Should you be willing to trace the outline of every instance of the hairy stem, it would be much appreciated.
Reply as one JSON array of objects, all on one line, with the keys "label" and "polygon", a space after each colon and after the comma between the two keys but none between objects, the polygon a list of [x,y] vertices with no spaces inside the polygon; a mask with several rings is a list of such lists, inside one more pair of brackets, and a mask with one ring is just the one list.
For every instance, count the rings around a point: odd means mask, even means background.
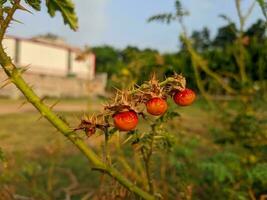
[{"label": "hairy stem", "polygon": [[99,157],[82,139],[78,137],[72,129],[56,114],[45,104],[43,102],[21,76],[21,71],[19,71],[13,63],[11,59],[5,52],[3,48],[2,41],[6,30],[12,19],[16,9],[18,9],[18,5],[19,1],[15,1],[15,3],[11,9],[3,23],[1,24],[0,35],[0,63],[10,80],[22,93],[26,97],[27,101],[31,103],[40,113],[43,117],[47,119],[54,127],[66,137],[85,155],[95,168],[109,175],[115,179],[122,185],[130,191],[134,193],[140,197],[147,200],[154,200],[155,198],[151,195],[140,188],[131,182],[126,178],[118,171],[114,168],[105,164]]},{"label": "hairy stem", "polygon": [[145,168],[147,179],[149,190],[150,193],[153,194],[154,194],[154,190],[153,179],[151,175],[151,171],[150,166],[151,158],[153,151],[154,140],[154,136],[156,132],[155,127],[157,125],[153,124],[152,123],[151,129],[152,127],[152,137],[149,146],[149,148],[146,152],[144,148],[141,149],[142,156],[144,161]]},{"label": "hairy stem", "polygon": [[2,21],[1,25],[0,36],[0,41],[2,41],[6,31],[9,25],[13,19],[13,16],[16,11],[19,7],[20,0],[15,0],[12,7],[11,8],[7,14],[6,18]]}]

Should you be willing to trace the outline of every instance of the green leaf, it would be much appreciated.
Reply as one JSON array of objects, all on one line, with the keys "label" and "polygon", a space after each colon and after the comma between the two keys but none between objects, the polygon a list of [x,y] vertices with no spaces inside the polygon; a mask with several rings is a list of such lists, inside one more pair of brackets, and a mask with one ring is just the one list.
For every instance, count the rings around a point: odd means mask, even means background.
[{"label": "green leaf", "polygon": [[3,152],[1,148],[0,149],[0,161],[4,161],[5,159],[4,153]]},{"label": "green leaf", "polygon": [[46,5],[48,9],[48,13],[53,17],[55,16],[56,11],[59,11],[61,14],[63,18],[64,22],[64,24],[68,24],[69,25],[71,29],[76,30],[78,29],[78,19],[75,12],[73,2],[70,0],[46,0]]},{"label": "green leaf", "polygon": [[169,24],[170,22],[176,19],[175,16],[172,15],[174,14],[168,13],[164,14],[155,15],[153,16],[148,19],[148,22],[157,21]]},{"label": "green leaf", "polygon": [[160,123],[167,122],[169,120],[171,120],[175,118],[176,117],[180,117],[180,114],[178,112],[174,111],[167,111],[165,114],[157,119],[156,122]]},{"label": "green leaf", "polygon": [[263,0],[256,0],[259,4],[266,19],[267,21],[267,2]]},{"label": "green leaf", "polygon": [[8,0],[0,0],[0,4],[1,6],[5,4],[7,1]]},{"label": "green leaf", "polygon": [[24,1],[34,9],[38,11],[42,10],[41,9],[41,0],[26,0]]}]

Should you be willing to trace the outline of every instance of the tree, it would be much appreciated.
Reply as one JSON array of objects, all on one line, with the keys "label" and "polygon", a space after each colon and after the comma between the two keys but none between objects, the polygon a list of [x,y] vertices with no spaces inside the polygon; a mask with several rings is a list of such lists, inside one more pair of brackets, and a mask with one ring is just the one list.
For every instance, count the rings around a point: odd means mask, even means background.
[{"label": "tree", "polygon": [[117,73],[119,69],[117,67],[117,63],[121,60],[120,57],[120,52],[112,47],[111,46],[103,45],[105,46],[93,47],[92,50],[96,56],[96,68],[97,72],[106,72],[108,75],[108,77],[111,77],[112,74]]},{"label": "tree", "polygon": [[234,42],[237,38],[236,34],[237,32],[236,24],[232,23],[220,28],[219,28],[218,32],[213,42],[213,45],[217,47],[226,47],[226,45],[233,44]]}]

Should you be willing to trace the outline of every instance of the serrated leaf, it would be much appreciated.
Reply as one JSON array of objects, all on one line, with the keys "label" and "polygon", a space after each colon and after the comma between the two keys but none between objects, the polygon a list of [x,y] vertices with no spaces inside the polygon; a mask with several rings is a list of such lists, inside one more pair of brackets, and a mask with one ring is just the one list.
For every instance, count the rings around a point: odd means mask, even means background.
[{"label": "serrated leaf", "polygon": [[260,6],[265,17],[267,20],[267,2],[263,0],[256,0]]},{"label": "serrated leaf", "polygon": [[8,0],[0,0],[0,5],[4,5],[7,1]]},{"label": "serrated leaf", "polygon": [[234,23],[233,22],[230,17],[227,16],[223,14],[220,14],[219,17],[226,21],[230,24]]},{"label": "serrated leaf", "polygon": [[4,161],[5,159],[4,153],[3,152],[1,148],[0,149],[0,161]]},{"label": "serrated leaf", "polygon": [[109,129],[108,134],[108,136],[111,136],[115,134],[118,130],[117,128],[111,128],[113,129]]},{"label": "serrated leaf", "polygon": [[24,1],[34,9],[38,11],[42,10],[41,9],[41,0],[26,0]]},{"label": "serrated leaf", "polygon": [[148,19],[148,22],[157,21],[158,21],[169,24],[171,21],[175,20],[175,16],[172,15],[174,14],[169,13],[165,13],[167,14],[161,14],[153,16]]},{"label": "serrated leaf", "polygon": [[178,112],[172,111],[166,111],[168,112],[164,114],[164,115],[157,119],[157,122],[162,122],[160,123],[164,122],[168,122],[167,121],[172,119],[176,117],[180,117],[180,114]]},{"label": "serrated leaf", "polygon": [[78,19],[75,12],[73,2],[70,0],[46,0],[46,5],[48,9],[48,13],[53,17],[55,16],[56,11],[59,11],[61,14],[63,18],[64,22],[64,24],[68,24],[69,25],[71,29],[76,30],[78,29]]}]

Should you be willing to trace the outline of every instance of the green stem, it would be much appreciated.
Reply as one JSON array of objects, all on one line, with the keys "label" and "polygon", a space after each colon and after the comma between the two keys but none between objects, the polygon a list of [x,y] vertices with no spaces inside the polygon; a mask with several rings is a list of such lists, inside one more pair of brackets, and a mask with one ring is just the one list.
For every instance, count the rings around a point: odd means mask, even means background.
[{"label": "green stem", "polygon": [[12,63],[10,58],[4,52],[2,47],[0,47],[0,63],[11,80],[16,86],[24,95],[27,99],[41,114],[43,116],[55,127],[75,145],[88,159],[96,168],[100,169],[114,178],[125,187],[129,190],[133,192],[144,199],[151,200],[155,199],[154,197],[141,189],[132,183],[127,179],[119,172],[115,169],[103,163],[93,150],[88,147],[84,141],[75,135],[75,134],[66,123],[59,118],[55,113],[51,111],[49,107],[44,104],[41,100],[28,85],[21,76],[19,71],[15,67]]},{"label": "green stem", "polygon": [[88,159],[96,168],[100,169],[114,178],[125,187],[129,190],[133,192],[144,199],[151,200],[155,199],[154,197],[132,183],[127,179],[119,172],[115,169],[111,167],[106,165],[95,153],[91,148],[89,148],[83,140],[76,136],[72,129],[53,112],[51,111],[49,107],[44,104],[41,100],[28,85],[21,76],[20,73],[12,63],[10,58],[4,52],[2,47],[0,47],[0,63],[11,80],[16,86],[24,95],[27,99],[41,114],[43,116],[55,127],[75,145]]},{"label": "green stem", "polygon": [[141,150],[142,155],[144,162],[145,168],[147,179],[149,190],[150,193],[153,194],[154,194],[154,190],[153,179],[151,175],[151,171],[150,166],[151,158],[153,151],[154,137],[156,133],[156,124],[152,124],[151,127],[152,131],[151,136],[151,140],[149,146],[149,150],[148,148],[147,153],[143,147]]},{"label": "green stem", "polygon": [[83,140],[79,138],[71,128],[56,114],[45,104],[42,101],[25,81],[22,77],[20,72],[13,63],[11,59],[5,52],[2,45],[2,40],[1,36],[3,36],[9,23],[14,13],[13,10],[7,21],[6,19],[4,22],[4,26],[1,27],[0,34],[0,43],[1,41],[0,50],[0,63],[9,78],[22,93],[31,104],[39,111],[41,115],[45,118],[58,130],[74,144],[88,159],[94,166],[96,168],[108,174],[115,179],[122,185],[130,191],[134,193],[140,197],[147,200],[153,200],[156,198],[151,195],[140,188],[131,182],[126,178],[118,171],[114,168],[105,164],[92,149],[88,147],[88,146]]},{"label": "green stem", "polygon": [[[160,85],[161,87],[166,85],[170,83],[176,82],[175,78],[171,77],[169,77],[167,78],[163,81],[159,83],[159,87]],[[139,88],[131,90],[129,93],[130,94],[134,94],[141,90],[149,88],[149,85],[145,84],[142,84]]]},{"label": "green stem", "polygon": [[6,19],[5,17],[4,22],[3,20],[1,24],[0,37],[0,41],[2,41],[6,31],[9,25],[13,18],[13,16],[15,12],[18,8],[18,6],[20,2],[20,0],[15,0],[17,1],[14,1],[13,5],[7,14]]}]

